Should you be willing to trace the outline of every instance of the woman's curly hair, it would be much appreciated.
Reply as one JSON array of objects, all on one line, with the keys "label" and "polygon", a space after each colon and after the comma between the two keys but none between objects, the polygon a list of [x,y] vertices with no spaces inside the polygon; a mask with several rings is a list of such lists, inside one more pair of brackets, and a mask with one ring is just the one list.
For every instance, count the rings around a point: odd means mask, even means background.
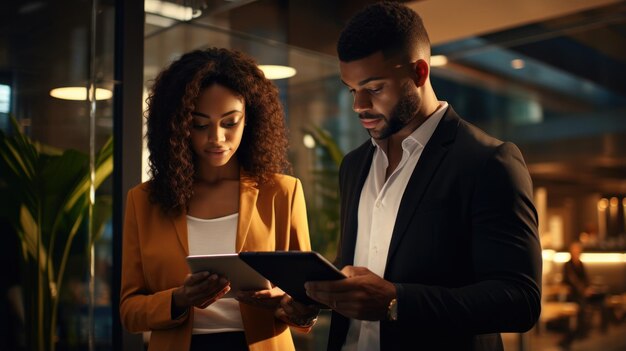
[{"label": "woman's curly hair", "polygon": [[159,204],[165,212],[175,214],[186,208],[188,202],[192,196],[195,171],[194,161],[195,157],[191,147],[190,130],[192,123],[192,112],[201,91],[213,84],[219,84],[228,88],[243,98],[245,105],[245,115],[246,123],[241,142],[236,155],[245,176],[251,178],[259,184],[271,182],[272,174],[290,171],[290,165],[287,156],[288,142],[284,114],[276,86],[266,78],[253,59],[238,51],[221,48],[211,48],[203,50],[196,50],[185,54],[160,73],[154,81],[147,102],[147,142],[150,153],[149,162],[151,179],[150,186],[150,200]]}]

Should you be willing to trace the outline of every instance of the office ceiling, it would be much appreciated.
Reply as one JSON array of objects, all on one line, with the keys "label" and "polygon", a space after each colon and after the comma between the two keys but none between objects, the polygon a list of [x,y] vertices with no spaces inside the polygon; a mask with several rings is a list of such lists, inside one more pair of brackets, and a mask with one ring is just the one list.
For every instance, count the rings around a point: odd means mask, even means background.
[{"label": "office ceiling", "polygon": [[[551,187],[555,196],[584,192],[607,194],[626,193],[626,1],[606,0],[571,1],[567,0],[530,0],[511,2],[496,0],[425,0],[404,2],[422,15],[430,31],[434,54],[447,55],[448,65],[433,69],[433,81],[440,98],[450,101],[463,116],[503,139],[516,142],[522,149],[537,184]],[[334,56],[335,42],[341,28],[352,14],[369,1],[259,1],[240,1],[228,11],[213,15],[211,9],[193,22],[214,24],[221,17],[235,31],[264,37],[318,53]]]},{"label": "office ceiling", "polygon": [[[590,8],[563,16],[528,23],[515,27],[442,43],[434,47],[434,53],[447,55],[450,63],[442,69],[435,69],[441,76],[482,92],[476,98],[490,101],[503,99],[523,104],[522,113],[527,118],[518,118],[506,129],[493,128],[501,137],[517,142],[524,151],[535,181],[561,190],[564,196],[579,191],[596,191],[602,194],[626,193],[626,2],[620,1],[605,6]],[[513,68],[514,62],[524,67]],[[516,111],[506,111],[514,117]]]},{"label": "office ceiling", "polygon": [[[577,191],[626,194],[626,1],[606,0],[529,0],[512,2],[497,0],[425,0],[405,2],[422,14],[431,33],[434,53],[447,55],[449,60],[446,66],[433,69],[433,81],[440,98],[448,100],[468,119],[503,138],[517,142],[523,150],[536,183],[554,186],[565,194]],[[85,72],[88,66],[81,58],[86,49],[74,46],[88,41],[84,28],[88,26],[89,0],[73,0],[53,5],[45,0],[0,1],[0,78],[16,74],[20,76],[21,92],[29,102],[24,104],[20,113],[39,118],[39,111],[61,110],[58,116],[39,121],[41,135],[50,138],[65,134],[64,141],[87,144],[76,139],[82,135],[73,126],[84,128],[84,123],[67,118],[71,110],[46,97],[54,79],[63,72]],[[373,0],[318,1],[298,0],[171,0],[173,4],[192,5],[199,11],[199,17],[186,23],[216,26],[333,58],[336,39],[342,26],[357,9]],[[49,42],[50,32],[71,36],[67,43]],[[146,35],[157,35],[171,27],[146,25]],[[513,60],[522,60],[524,67],[516,70],[511,65]],[[38,110],[30,101],[47,99]],[[112,38],[112,28],[103,28],[106,38]],[[101,1],[103,7],[113,7],[113,0]],[[169,25],[173,28],[181,22],[172,21]],[[97,50],[112,50],[112,45]],[[112,64],[109,56],[104,65]]]}]

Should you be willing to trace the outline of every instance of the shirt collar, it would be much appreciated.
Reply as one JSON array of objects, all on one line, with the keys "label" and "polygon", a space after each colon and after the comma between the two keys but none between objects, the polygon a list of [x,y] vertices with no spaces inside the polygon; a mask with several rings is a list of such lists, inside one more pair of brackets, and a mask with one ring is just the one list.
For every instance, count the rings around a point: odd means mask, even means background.
[{"label": "shirt collar", "polygon": [[[435,112],[429,117],[414,131],[402,141],[402,149],[411,153],[421,147],[425,146],[433,134],[439,122],[445,113],[449,105],[446,101],[439,101],[439,106]],[[372,144],[378,148],[380,147],[374,138],[370,138]]]}]

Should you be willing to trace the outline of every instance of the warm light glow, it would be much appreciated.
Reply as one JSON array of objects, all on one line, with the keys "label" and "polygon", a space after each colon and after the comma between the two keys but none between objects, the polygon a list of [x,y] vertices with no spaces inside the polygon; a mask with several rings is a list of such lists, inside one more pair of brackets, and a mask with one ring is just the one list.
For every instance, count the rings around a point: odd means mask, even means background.
[{"label": "warm light glow", "polygon": [[[582,253],[580,258],[582,262],[587,263],[615,263],[626,262],[626,253],[616,253]],[[566,252],[556,252],[553,250],[542,250],[542,256],[545,261],[552,261],[556,263],[564,263],[570,260],[570,253]]]},{"label": "warm light glow", "polygon": [[569,261],[571,256],[570,255],[568,252],[556,252],[553,257],[553,261],[557,263],[563,263]]},{"label": "warm light glow", "polygon": [[542,251],[542,256],[543,260],[552,261],[556,252],[555,250],[550,249],[546,249]]},{"label": "warm light glow", "polygon": [[437,67],[444,66],[448,63],[448,59],[447,58],[445,55],[432,55],[430,59],[430,63],[431,67]]},{"label": "warm light glow", "polygon": [[525,66],[525,61],[521,59],[515,59],[511,61],[511,67],[515,69],[523,69]]},{"label": "warm light glow", "polygon": [[609,203],[608,199],[604,198],[603,198],[598,201],[598,209],[600,210],[604,210],[608,207]]},{"label": "warm light glow", "polygon": [[155,14],[177,20],[182,21],[188,21],[201,15],[201,11],[194,12],[191,7],[179,5],[174,3],[156,0],[144,0],[144,6],[145,12]]},{"label": "warm light glow", "polygon": [[[50,96],[60,99],[67,100],[75,100],[82,101],[87,100],[87,89],[84,87],[63,87],[50,90]],[[96,88],[96,100],[106,100],[112,98],[112,91],[106,89],[100,88]]]},{"label": "warm light glow", "polygon": [[287,66],[277,65],[259,65],[259,67],[264,73],[267,79],[273,79],[271,80],[289,78],[295,76],[297,72],[295,68]]},{"label": "warm light glow", "polygon": [[609,202],[611,207],[617,207],[619,203],[619,201],[617,197],[612,197]]},{"label": "warm light glow", "polygon": [[308,134],[305,134],[303,138],[303,143],[306,148],[311,149],[315,148],[316,144],[315,140],[312,135]]},{"label": "warm light glow", "polygon": [[626,262],[626,254],[620,253],[581,253],[581,261],[588,263],[613,263]]}]

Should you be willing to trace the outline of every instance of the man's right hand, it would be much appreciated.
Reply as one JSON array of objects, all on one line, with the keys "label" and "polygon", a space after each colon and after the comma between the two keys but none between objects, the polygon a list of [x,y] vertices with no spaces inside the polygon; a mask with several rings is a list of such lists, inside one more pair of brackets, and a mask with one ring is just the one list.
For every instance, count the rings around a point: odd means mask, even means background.
[{"label": "man's right hand", "polygon": [[391,300],[398,297],[395,285],[377,275],[365,267],[360,267],[348,265],[341,270],[347,278],[338,280],[328,281],[310,281],[305,283],[306,292],[309,297],[318,302],[329,307],[339,313],[349,318],[374,321],[379,320],[386,320],[388,308]]}]

